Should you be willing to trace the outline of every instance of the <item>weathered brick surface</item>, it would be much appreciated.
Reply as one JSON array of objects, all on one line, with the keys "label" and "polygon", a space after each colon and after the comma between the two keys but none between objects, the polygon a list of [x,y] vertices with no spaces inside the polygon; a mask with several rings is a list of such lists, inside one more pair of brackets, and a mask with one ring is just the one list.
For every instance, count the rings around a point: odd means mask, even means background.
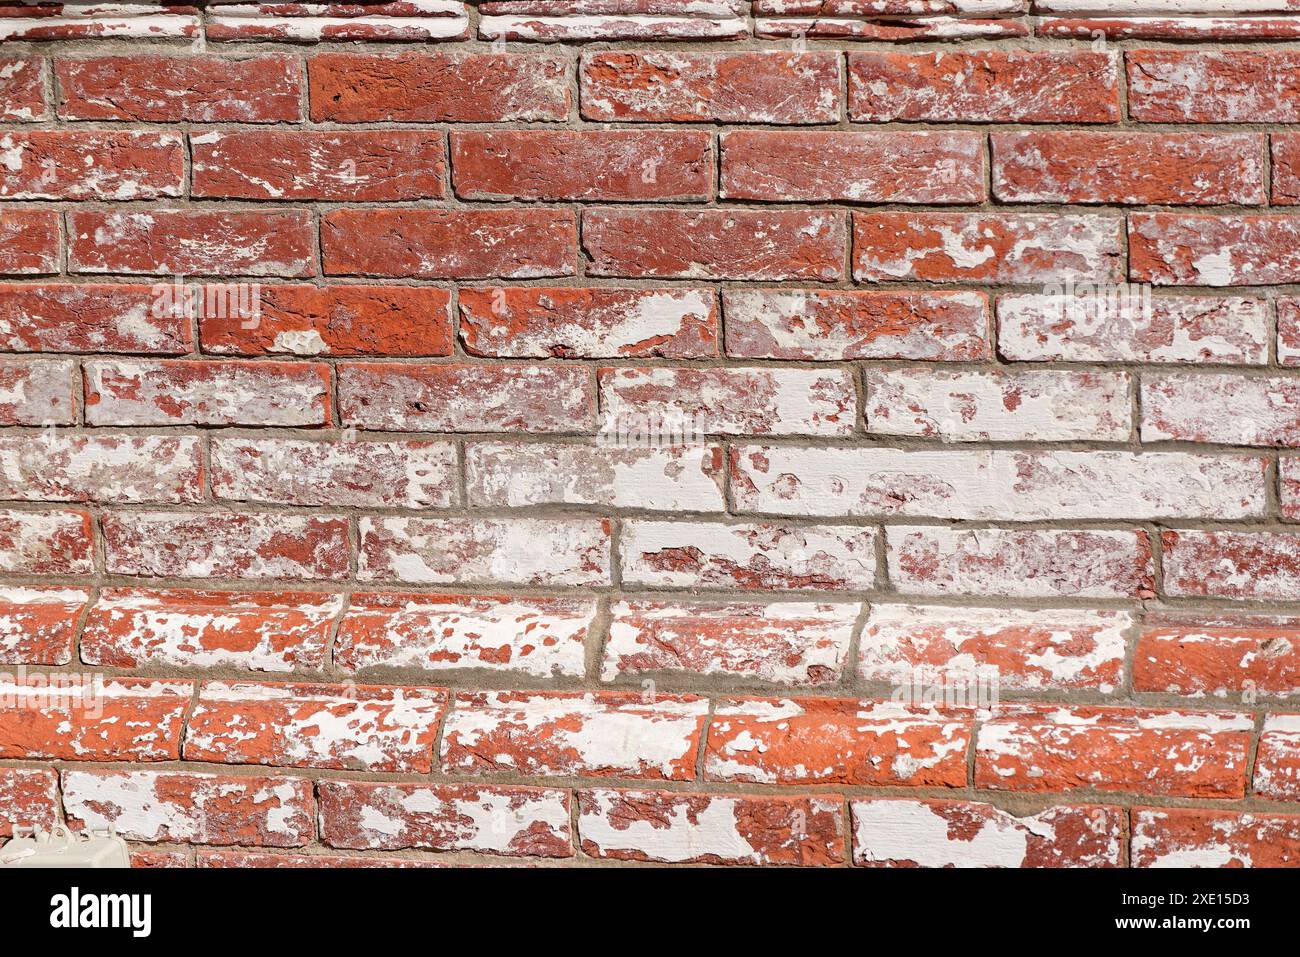
[{"label": "weathered brick surface", "polygon": [[309,57],[307,66],[310,89],[310,113],[312,120],[346,122],[532,122],[561,119],[568,113],[570,96],[566,80],[570,69],[563,59],[547,55],[460,53],[403,54],[392,56],[327,52]]},{"label": "weathered brick surface", "polygon": [[201,687],[196,707],[188,719],[184,753],[188,760],[224,763],[382,771],[428,772],[432,766],[432,744],[447,701],[445,691],[425,688],[395,689],[373,686],[207,682]]},{"label": "weathered brick surface", "polygon": [[1011,815],[991,805],[961,801],[892,799],[868,799],[851,801],[855,839],[854,858],[858,865],[879,867],[1116,867],[1122,864],[1122,813],[1113,807],[1065,805],[1026,817]]},{"label": "weathered brick surface", "polygon": [[866,212],[853,214],[853,277],[860,282],[912,281],[1042,285],[1069,280],[1084,282],[1118,282],[1122,277],[1122,219],[1098,215],[1023,213],[947,213]]},{"label": "weathered brick surface", "polygon": [[727,317],[725,344],[727,356],[738,358],[832,361],[862,359],[969,360],[987,358],[988,299],[978,293],[888,293],[824,290],[727,289],[722,294]]},{"label": "weathered brick surface", "polygon": [[210,444],[213,495],[220,500],[307,506],[399,507],[409,508],[448,507],[456,498],[456,454],[451,443],[423,441],[368,441],[334,442],[255,438],[251,439],[217,439]]},{"label": "weathered brick surface", "polygon": [[849,200],[859,202],[976,203],[985,198],[982,146],[978,137],[964,132],[872,133],[740,131],[721,136],[722,194],[725,198],[783,201]]},{"label": "weathered brick surface", "polygon": [[1014,122],[1083,123],[1109,122],[1119,119],[1116,54],[1072,51],[1026,52],[996,51],[925,53],[852,53],[849,57],[848,114],[857,121]]},{"label": "weathered brick surface", "polygon": [[93,544],[93,518],[89,512],[69,509],[43,509],[39,511],[23,511],[4,509],[0,511],[0,571],[28,575],[90,575],[94,569]]},{"label": "weathered brick surface", "polygon": [[59,269],[60,254],[59,249],[62,233],[59,214],[55,210],[47,209],[5,207],[0,213],[0,275],[30,275],[54,273]]},{"label": "weathered brick surface", "polygon": [[1263,726],[1256,758],[1253,788],[1255,793],[1268,798],[1294,801],[1300,798],[1300,715],[1291,714],[1269,715]]},{"label": "weathered brick surface", "polygon": [[705,775],[715,780],[780,784],[896,785],[962,787],[967,777],[965,757],[971,734],[972,712],[957,710],[943,712],[926,708],[907,708],[888,702],[811,698],[791,700],[750,699],[720,702],[710,726]]},{"label": "weathered brick surface", "polygon": [[698,604],[685,602],[630,602],[614,605],[602,671],[604,680],[644,673],[685,672],[798,686],[834,683],[841,676],[859,605],[851,603]]},{"label": "weathered brick surface", "polygon": [[311,133],[258,131],[228,133],[214,132],[193,136],[193,195],[237,199],[363,201],[436,199],[442,197],[446,162],[443,138],[430,133],[398,131]]},{"label": "weathered brick surface", "polygon": [[984,594],[1011,597],[1149,598],[1154,596],[1154,568],[1149,533],[1139,530],[1095,531],[1001,528],[962,529],[938,526],[891,526],[886,530],[890,578],[900,592],[924,595]]},{"label": "weathered brick surface", "polygon": [[26,826],[39,826],[47,830],[59,822],[59,781],[57,772],[51,770],[7,767],[0,770],[0,799],[8,812],[0,822],[0,836],[7,837],[12,836],[12,825],[16,822]]},{"label": "weathered brick surface", "polygon": [[569,444],[476,442],[467,446],[465,454],[466,495],[470,505],[516,507],[557,504],[639,508],[675,512],[719,512],[725,510],[722,482],[724,469],[721,447],[700,444],[650,449]]},{"label": "weathered brick surface", "polygon": [[1300,815],[1227,812],[1189,808],[1134,808],[1132,815],[1132,865],[1138,867],[1295,867],[1300,861]]},{"label": "weathered brick surface", "polygon": [[931,437],[951,441],[1057,441],[1086,440],[1124,442],[1131,432],[1129,392],[1131,380],[1127,373],[1020,372],[1016,373],[926,371],[868,371],[864,380],[869,397],[866,409],[866,429],[875,434]]},{"label": "weathered brick surface", "polygon": [[620,545],[623,581],[630,584],[679,588],[706,587],[754,590],[806,589],[813,590],[870,590],[874,585],[876,572],[875,543],[878,537],[873,529],[850,526],[810,526],[770,523],[727,524],[690,521],[630,521],[623,524]]},{"label": "weathered brick surface", "polygon": [[360,520],[359,577],[362,581],[391,580],[415,584],[470,582],[541,586],[595,586],[609,583],[610,521],[598,519],[555,519],[533,518],[495,519],[471,517],[442,519],[383,517]]},{"label": "weathered brick surface", "polygon": [[62,119],[216,123],[272,123],[301,119],[301,66],[296,56],[266,55],[238,59],[216,56],[133,55],[92,57],[60,57],[54,62],[63,99],[58,112]]},{"label": "weathered brick surface", "polygon": [[33,131],[0,133],[0,148],[6,160],[0,167],[0,199],[141,200],[180,196],[183,176],[183,140],[179,135],[130,132]]},{"label": "weathered brick surface", "polygon": [[156,512],[122,512],[106,515],[102,521],[107,567],[112,573],[142,577],[340,579],[347,573],[346,522],[341,518],[310,515]]},{"label": "weathered brick surface", "polygon": [[0,60],[0,90],[4,95],[0,100],[0,119],[7,121],[33,121],[47,118],[48,110],[45,100],[45,78],[48,67],[43,59],[24,57],[5,57]]},{"label": "weathered brick surface", "polygon": [[193,503],[201,500],[202,470],[199,439],[191,436],[139,436],[106,434],[76,435],[58,429],[45,431],[38,437],[0,434],[0,454],[8,464],[0,475],[0,496],[7,500],[130,503]]},{"label": "weathered brick surface", "polygon": [[347,363],[337,367],[340,416],[346,425],[388,431],[485,432],[568,432],[589,429],[594,418],[593,390],[589,377],[582,369],[552,365],[493,364],[489,365],[364,363]]},{"label": "weathered brick surface", "polygon": [[975,785],[996,790],[1048,792],[1083,788],[1165,796],[1239,798],[1245,794],[1246,759],[1253,726],[1249,715],[1227,712],[1185,712],[1029,705],[1005,709],[980,727],[976,741]]},{"label": "weathered brick surface", "polygon": [[308,213],[300,212],[224,211],[177,209],[120,212],[94,210],[69,213],[68,252],[69,270],[78,273],[125,273],[151,275],[230,275],[302,277],[313,273],[314,226]]},{"label": "weathered brick surface", "polygon": [[821,866],[842,863],[846,854],[844,828],[839,799],[834,797],[738,796],[598,789],[578,792],[578,827],[583,851],[593,857],[670,863]]},{"label": "weathered brick surface", "polygon": [[1254,695],[1285,696],[1294,694],[1300,686],[1300,661],[1297,657],[1300,622],[1288,617],[1253,614],[1206,614],[1167,613],[1147,616],[1138,639],[1133,666],[1134,689],[1241,701]]},{"label": "weathered brick surface", "polygon": [[460,289],[460,332],[466,351],[475,356],[502,358],[616,358],[649,357],[701,359],[718,355],[719,314],[714,293],[706,289],[637,289],[553,287],[487,287]]},{"label": "weathered brick surface", "polygon": [[1300,277],[1300,0],[387,0],[363,3],[60,4],[0,3],[0,727],[0,822],[118,828],[137,868],[725,865],[853,867],[1300,866]]},{"label": "weathered brick surface", "polygon": [[1224,598],[1294,601],[1300,593],[1300,534],[1291,532],[1249,531],[1179,530],[1162,533],[1166,592],[1172,596],[1202,596]]},{"label": "weathered brick surface", "polygon": [[334,652],[337,667],[349,673],[384,667],[412,667],[431,671],[475,669],[541,677],[579,676],[584,672],[584,650],[597,610],[596,602],[584,599],[495,597],[386,593],[355,593],[339,629]]},{"label": "weathered brick surface", "polygon": [[579,67],[583,117],[598,121],[700,122],[795,124],[835,121],[840,112],[838,91],[843,69],[839,58],[825,52],[681,53],[649,50],[636,52],[608,52],[583,54]]},{"label": "weathered brick surface", "polygon": [[0,338],[6,350],[21,352],[93,352],[177,354],[189,351],[192,346],[190,327],[183,310],[174,309],[158,295],[153,286],[145,284],[67,283],[17,283],[0,287]]},{"label": "weathered brick surface", "polygon": [[1256,134],[1200,134],[1192,133],[1122,134],[1091,132],[1020,132],[992,134],[993,193],[1000,200],[1014,202],[1098,203],[1144,205],[1260,204],[1265,191],[1261,140]]},{"label": "weathered brick surface", "polygon": [[91,609],[81,636],[81,656],[86,663],[123,668],[166,666],[189,668],[227,667],[258,672],[313,671],[322,667],[331,626],[342,607],[342,598],[327,593],[210,591],[187,589],[136,589],[114,588],[103,590]]},{"label": "weathered brick surface", "polygon": [[476,784],[439,785],[336,781],[332,780],[319,785],[321,841],[328,846],[339,848],[470,850],[495,855],[557,857],[571,857],[570,799],[567,791],[536,788],[484,786]]},{"label": "weathered brick surface", "polygon": [[1300,59],[1291,51],[1137,50],[1127,54],[1131,115],[1142,122],[1197,123],[1266,122],[1288,123],[1300,120],[1295,94],[1300,87]]},{"label": "weathered brick surface", "polygon": [[733,493],[738,511],[795,515],[876,515],[988,520],[1111,519],[1158,517],[1241,518],[1262,516],[1265,505],[1264,459],[1176,452],[968,451],[849,448],[794,449],[790,447],[744,445],[733,449]]},{"label": "weathered brick surface", "polygon": [[708,708],[707,700],[692,696],[657,696],[645,701],[639,693],[505,693],[458,694],[442,735],[441,760],[446,768],[476,774],[503,772],[543,777],[604,776],[691,781],[695,776],[695,760]]},{"label": "weathered brick surface", "polygon": [[0,426],[73,425],[75,393],[81,391],[75,386],[76,366],[69,361],[32,361],[0,360]]},{"label": "weathered brick surface", "polygon": [[185,771],[125,771],[97,769],[84,771],[68,770],[61,775],[65,809],[69,822],[93,829],[115,828],[117,833],[129,839],[152,842],[289,847],[305,845],[312,838],[315,804],[310,783],[299,778],[223,775]]},{"label": "weathered brick surface", "polygon": [[864,679],[905,683],[915,675],[935,683],[963,668],[999,673],[1001,687],[1016,690],[1065,689],[1095,689],[1105,693],[1114,692],[1120,682],[1126,653],[1126,630],[1133,624],[1131,615],[1121,612],[1082,612],[1066,609],[1038,610],[873,604],[860,639],[859,666]]},{"label": "weathered brick surface", "polygon": [[997,303],[1000,354],[1012,361],[1058,361],[1112,363],[1263,365],[1268,353],[1268,311],[1263,299],[1239,297],[1164,296],[1144,302],[1141,297],[1115,298],[1115,306],[1082,296],[1066,299],[1056,295],[1025,294],[1004,296]]},{"label": "weathered brick surface", "polygon": [[117,760],[143,762],[179,759],[182,725],[193,691],[193,683],[126,679],[57,685],[33,679],[0,682],[0,696],[6,704],[0,710],[0,755],[6,759]]},{"label": "weathered brick surface", "polygon": [[0,661],[6,664],[61,665],[70,663],[78,619],[89,598],[88,592],[75,589],[50,589],[6,588],[0,592]]},{"label": "weathered brick surface", "polygon": [[96,360],[85,363],[87,422],[96,425],[222,425],[309,426],[328,424],[330,396],[328,368],[320,364],[298,363],[190,360]]}]

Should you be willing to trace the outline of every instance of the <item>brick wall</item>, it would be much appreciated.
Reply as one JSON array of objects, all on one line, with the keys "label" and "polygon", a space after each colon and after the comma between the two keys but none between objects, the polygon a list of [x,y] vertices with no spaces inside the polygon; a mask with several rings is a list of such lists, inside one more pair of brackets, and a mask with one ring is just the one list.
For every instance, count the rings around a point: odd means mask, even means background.
[{"label": "brick wall", "polygon": [[578,0],[554,3],[412,0],[374,5],[0,6],[0,819],[117,827],[144,866],[682,863],[785,865],[1283,865],[1300,859],[1300,356],[1300,0]]}]

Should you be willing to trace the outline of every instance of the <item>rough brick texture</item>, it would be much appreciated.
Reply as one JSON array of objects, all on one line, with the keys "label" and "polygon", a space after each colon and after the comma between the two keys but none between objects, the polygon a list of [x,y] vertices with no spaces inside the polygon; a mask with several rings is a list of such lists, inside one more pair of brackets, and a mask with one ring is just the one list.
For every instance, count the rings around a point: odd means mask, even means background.
[{"label": "rough brick texture", "polygon": [[950,867],[1300,866],[1300,14],[1300,0],[377,0],[358,3],[73,4],[0,2],[0,823],[118,828],[139,867],[695,866]]}]

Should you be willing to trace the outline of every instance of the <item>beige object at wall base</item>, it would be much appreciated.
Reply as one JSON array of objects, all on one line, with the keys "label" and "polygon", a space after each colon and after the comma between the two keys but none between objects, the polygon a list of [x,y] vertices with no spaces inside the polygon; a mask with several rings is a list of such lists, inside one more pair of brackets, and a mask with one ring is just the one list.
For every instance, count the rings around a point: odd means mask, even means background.
[{"label": "beige object at wall base", "polygon": [[92,868],[96,869],[125,868],[130,867],[126,843],[110,831],[74,833],[60,825],[47,832],[39,828],[31,828],[14,825],[13,830],[15,837],[0,848],[0,868]]}]

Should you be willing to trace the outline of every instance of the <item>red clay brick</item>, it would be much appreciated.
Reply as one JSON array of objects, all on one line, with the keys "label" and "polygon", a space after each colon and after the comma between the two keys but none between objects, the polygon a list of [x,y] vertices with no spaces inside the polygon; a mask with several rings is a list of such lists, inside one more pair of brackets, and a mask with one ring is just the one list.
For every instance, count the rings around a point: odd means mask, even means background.
[{"label": "red clay brick", "polygon": [[835,281],[843,276],[845,225],[842,213],[795,210],[772,211],[741,209],[697,211],[670,209],[639,210],[597,209],[584,212],[582,244],[590,259],[589,275],[644,278]]},{"label": "red clay brick", "polygon": [[0,683],[0,758],[26,760],[37,759],[140,762],[179,760],[182,726],[194,689],[190,682],[97,678],[75,674],[62,679],[58,676],[30,675],[26,681],[9,679]]},{"label": "red clay brick", "polygon": [[60,260],[60,246],[62,231],[58,212],[48,209],[0,208],[0,274],[30,275],[58,272]]},{"label": "red clay brick", "polygon": [[1116,54],[1078,51],[1019,51],[985,50],[926,53],[854,52],[848,56],[849,83],[848,104],[850,119],[861,122],[915,121],[946,122],[1096,123],[1117,121],[1119,116]]},{"label": "red clay brick", "polygon": [[981,203],[986,197],[982,136],[965,131],[861,133],[835,132],[738,131],[721,134],[721,196],[730,199],[794,202],[843,201],[878,203]]},{"label": "red clay brick", "polygon": [[634,289],[551,287],[500,287],[462,288],[459,295],[460,332],[466,351],[472,355],[497,358],[618,358],[650,357],[680,359],[708,358],[718,355],[719,310],[712,289]]},{"label": "red clay brick", "polygon": [[1300,867],[1300,815],[1249,813],[1188,808],[1136,808],[1132,812],[1131,858],[1133,867]]},{"label": "red clay brick", "polygon": [[372,356],[447,356],[453,352],[449,291],[440,288],[387,285],[328,285],[266,284],[258,289],[258,308],[256,316],[241,315],[239,310],[203,311],[198,317],[203,350],[215,354],[367,357]]},{"label": "red clay brick", "polygon": [[118,834],[130,840],[194,844],[293,847],[306,845],[313,837],[315,804],[309,780],[282,777],[222,775],[184,771],[124,770],[64,770],[61,784],[69,823],[95,831],[114,826]]},{"label": "red clay brick", "polygon": [[667,51],[612,51],[583,54],[579,67],[582,115],[594,121],[701,122],[793,124],[832,122],[839,119],[840,57],[828,51],[809,52],[679,53]]},{"label": "red clay brick", "polygon": [[192,349],[189,323],[182,309],[173,308],[174,302],[157,287],[146,284],[61,283],[15,284],[0,287],[0,342],[6,350],[25,352],[88,352],[181,354]]},{"label": "red clay brick", "polygon": [[327,593],[286,591],[244,592],[203,590],[104,588],[88,615],[81,638],[81,656],[86,663],[118,668],[165,666],[185,668],[227,667],[260,672],[288,672],[295,669],[318,670],[324,666],[326,645],[334,619],[342,609],[342,598]]},{"label": "red clay brick", "polygon": [[0,135],[0,148],[6,160],[0,166],[0,199],[109,200],[140,200],[179,196],[182,192],[184,144],[182,135],[171,133],[42,130],[29,132],[11,131]]},{"label": "red clay brick", "polygon": [[1011,791],[1059,792],[1085,788],[1103,791],[1179,797],[1238,798],[1244,797],[1247,752],[1254,726],[1249,715],[1226,712],[1181,712],[1045,705],[1004,706],[992,720],[981,724],[977,736],[974,783],[977,787]]},{"label": "red clay brick", "polygon": [[445,279],[506,278],[521,279],[572,275],[575,271],[576,220],[573,213],[561,210],[521,209],[425,210],[342,209],[323,214],[321,222],[321,246],[325,274]]},{"label": "red clay brick", "polygon": [[975,713],[964,709],[911,708],[889,702],[820,698],[792,700],[740,699],[719,701],[709,729],[704,771],[708,780],[770,784],[816,784],[933,787],[964,787],[967,781],[966,759]]},{"label": "red clay brick", "polygon": [[694,696],[656,695],[646,698],[640,693],[565,693],[488,692],[458,694],[442,735],[441,765],[447,772],[479,774],[501,772],[531,776],[586,776],[688,781],[695,779],[695,764],[708,710],[708,700]]},{"label": "red clay brick", "polygon": [[153,275],[188,275],[307,276],[313,272],[314,231],[310,214],[303,212],[236,212],[181,209],[150,209],[125,212],[81,211],[69,213],[69,270],[81,273],[127,273]]},{"label": "red clay brick", "polygon": [[442,689],[344,685],[205,682],[200,690],[195,709],[188,719],[183,755],[189,761],[341,769],[378,772],[429,773],[432,769],[432,746],[448,698]]},{"label": "red clay brick", "polygon": [[213,123],[269,123],[300,120],[301,114],[300,62],[296,56],[264,55],[237,59],[218,56],[172,55],[126,55],[80,58],[61,57],[55,61],[62,101],[58,112],[62,119]]},{"label": "red clay brick", "polygon": [[444,851],[467,850],[505,856],[569,857],[573,855],[570,827],[570,799],[567,791],[524,787],[499,787],[458,784],[407,784],[327,780],[319,783],[321,839],[329,847],[390,850],[416,848]]},{"label": "red clay brick", "polygon": [[191,136],[193,191],[194,196],[268,200],[387,201],[443,198],[446,161],[443,136],[435,132],[386,130],[364,131],[255,131],[211,132]]},{"label": "red clay brick", "polygon": [[26,827],[40,827],[47,831],[60,821],[59,776],[53,769],[0,768],[0,807],[6,808],[6,813],[0,816],[0,837],[11,837],[13,823]]},{"label": "red clay brick", "polygon": [[1132,50],[1126,54],[1129,94],[1129,111],[1133,119],[1145,122],[1176,123],[1284,123],[1300,121],[1300,56],[1293,51],[1223,50]]},{"label": "red clay brick", "polygon": [[1093,203],[1151,205],[1261,204],[1265,195],[1261,137],[1257,134],[1125,133],[1070,131],[992,133],[993,193],[1001,201],[1023,203]]},{"label": "red clay brick", "polygon": [[88,601],[89,593],[78,589],[34,588],[0,588],[0,664],[65,665],[72,660],[74,637],[79,618]]},{"label": "red clay brick", "polygon": [[593,130],[589,131],[494,130],[451,132],[453,180],[458,197],[470,200],[582,200],[586,201],[709,200],[712,196],[712,136],[706,132],[682,131]]},{"label": "red clay brick", "polygon": [[531,122],[564,119],[570,111],[569,65],[560,57],[504,53],[405,53],[393,56],[347,53],[322,53],[308,59],[311,120],[350,123],[380,121],[409,122]]},{"label": "red clay brick", "polygon": [[2,57],[0,61],[0,119],[7,122],[44,120],[49,116],[45,100],[45,85],[48,67],[45,60],[37,57]]},{"label": "red clay brick", "polygon": [[695,794],[668,792],[601,789],[578,791],[578,826],[583,852],[594,857],[620,860],[702,864],[823,866],[843,863],[847,857],[841,799],[831,794],[812,797]]}]

